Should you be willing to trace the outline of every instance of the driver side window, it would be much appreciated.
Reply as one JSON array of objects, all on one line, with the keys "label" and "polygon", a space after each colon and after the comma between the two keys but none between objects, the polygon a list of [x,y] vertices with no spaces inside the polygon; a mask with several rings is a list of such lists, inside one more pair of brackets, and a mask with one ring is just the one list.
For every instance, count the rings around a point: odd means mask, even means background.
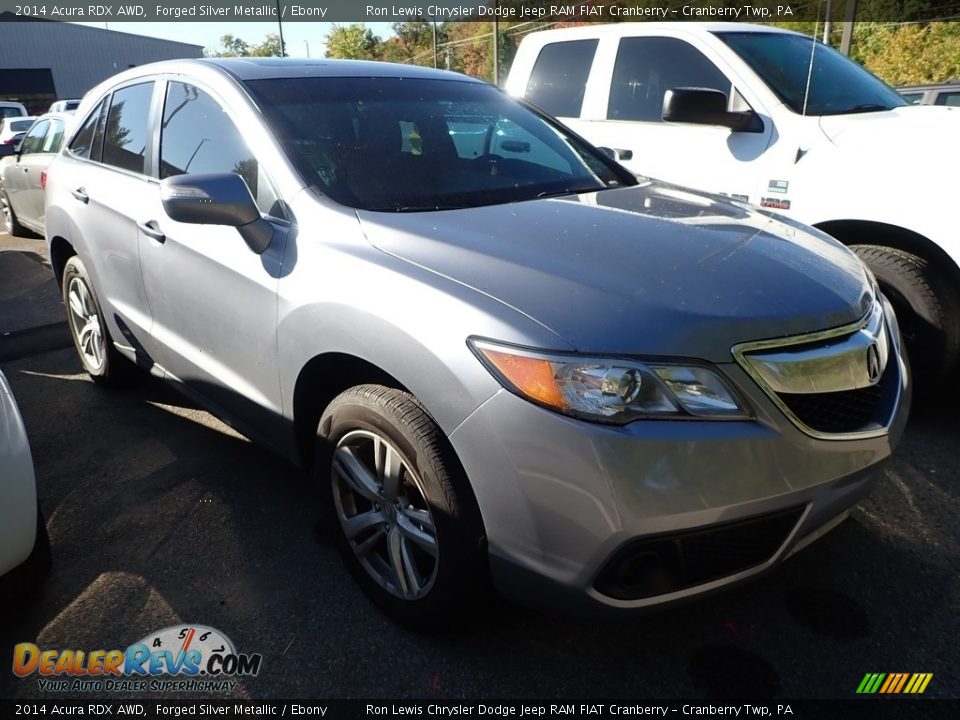
[{"label": "driver side window", "polygon": [[216,173],[235,173],[243,178],[262,213],[283,218],[283,210],[269,181],[263,176],[257,160],[235,125],[217,101],[207,93],[193,85],[171,81],[168,85],[162,121],[160,154],[160,179],[183,174]]},{"label": "driver side window", "polygon": [[701,52],[685,41],[663,37],[630,37],[621,39],[616,59],[608,105],[607,118],[613,120],[661,122],[664,95],[667,90],[680,87],[692,87],[718,90],[730,97],[733,84]]}]

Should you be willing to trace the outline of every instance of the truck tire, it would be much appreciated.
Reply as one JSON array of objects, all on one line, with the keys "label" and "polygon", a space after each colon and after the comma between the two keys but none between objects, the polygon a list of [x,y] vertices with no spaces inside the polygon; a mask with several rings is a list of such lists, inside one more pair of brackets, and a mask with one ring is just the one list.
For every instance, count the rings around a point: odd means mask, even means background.
[{"label": "truck tire", "polygon": [[850,247],[874,272],[881,289],[895,309],[906,349],[913,372],[916,391],[921,395],[928,394],[937,387],[955,367],[960,356],[960,293],[944,272],[928,260],[905,251],[889,247],[873,245],[854,245]]}]

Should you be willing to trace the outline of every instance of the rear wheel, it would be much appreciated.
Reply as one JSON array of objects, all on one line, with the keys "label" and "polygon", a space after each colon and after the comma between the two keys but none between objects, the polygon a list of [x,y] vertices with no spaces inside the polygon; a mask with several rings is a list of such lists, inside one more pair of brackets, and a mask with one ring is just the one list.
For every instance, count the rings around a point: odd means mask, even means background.
[{"label": "rear wheel", "polygon": [[354,578],[381,609],[405,624],[423,631],[439,630],[472,619],[488,598],[489,584],[484,532],[477,504],[464,473],[447,440],[419,402],[410,393],[375,385],[362,385],[346,391],[330,402],[319,423],[316,474],[342,555]]},{"label": "rear wheel", "polygon": [[928,395],[955,368],[960,357],[960,293],[945,272],[925,258],[894,248],[872,245],[854,245],[850,247],[868,265],[875,275],[882,291],[894,306],[912,369],[917,391]]},{"label": "rear wheel", "polygon": [[113,345],[100,304],[84,264],[78,256],[73,256],[66,263],[63,275],[62,290],[70,332],[80,359],[86,371],[95,382],[110,386],[119,384],[130,377],[134,369],[133,364],[120,354]]}]

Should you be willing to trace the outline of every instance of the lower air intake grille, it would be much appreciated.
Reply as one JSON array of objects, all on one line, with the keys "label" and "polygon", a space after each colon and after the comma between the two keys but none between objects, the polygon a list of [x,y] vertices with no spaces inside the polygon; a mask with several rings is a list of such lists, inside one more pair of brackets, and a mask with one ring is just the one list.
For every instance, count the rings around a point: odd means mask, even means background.
[{"label": "lower air intake grille", "polygon": [[794,415],[809,428],[824,433],[843,433],[856,432],[869,426],[875,420],[883,393],[883,388],[879,385],[862,389],[818,394],[792,394],[782,393],[778,396]]},{"label": "lower air intake grille", "polygon": [[593,586],[602,594],[621,600],[634,600],[670,593],[732,575],[762,564],[770,560],[788,538],[803,514],[804,508],[798,507],[745,520],[684,532],[630,542],[615,553],[598,576]]}]

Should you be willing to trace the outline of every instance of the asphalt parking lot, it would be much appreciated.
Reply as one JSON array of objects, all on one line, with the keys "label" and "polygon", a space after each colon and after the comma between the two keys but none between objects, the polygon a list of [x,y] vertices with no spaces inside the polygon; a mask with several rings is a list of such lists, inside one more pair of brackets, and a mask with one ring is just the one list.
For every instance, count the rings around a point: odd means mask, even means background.
[{"label": "asphalt parking lot", "polygon": [[[417,697],[850,698],[866,672],[932,672],[926,697],[960,697],[960,573],[960,395],[955,386],[913,414],[903,443],[875,489],[844,524],[760,580],[685,606],[616,622],[573,620],[502,604],[458,635],[421,637],[393,625],[367,601],[345,571],[319,522],[310,485],[296,470],[252,444],[160,383],[149,380],[124,393],[98,389],[81,371],[63,326],[57,329],[55,287],[32,272],[46,259],[42,241],[0,237],[0,256],[19,252],[14,271],[0,275],[0,325],[4,372],[15,391],[31,440],[41,499],[52,543],[53,570],[38,598],[0,620],[0,667],[9,667],[13,643],[29,641],[51,648],[122,648],[153,631],[184,622],[210,624],[230,636],[240,651],[263,653],[261,674],[238,685],[233,696],[255,698]],[[8,670],[0,672],[0,698],[46,697],[34,679],[16,679]],[[31,306],[43,317],[43,337],[21,326]],[[16,284],[27,276],[41,278],[22,288]]]}]

